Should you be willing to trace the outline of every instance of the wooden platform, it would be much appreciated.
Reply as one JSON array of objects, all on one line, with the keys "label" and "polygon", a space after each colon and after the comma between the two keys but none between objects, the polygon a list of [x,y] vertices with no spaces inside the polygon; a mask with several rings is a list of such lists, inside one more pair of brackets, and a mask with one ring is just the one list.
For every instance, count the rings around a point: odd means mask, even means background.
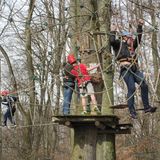
[{"label": "wooden platform", "polygon": [[137,109],[135,110],[137,111],[144,111],[144,108],[139,108]]},{"label": "wooden platform", "polygon": [[101,130],[100,129],[99,134],[110,134],[108,133],[117,134],[131,134],[131,129],[133,126],[133,125],[129,123],[127,124],[119,124],[115,126],[117,127],[113,128],[106,128],[105,130]]},{"label": "wooden platform", "polygon": [[53,117],[53,121],[62,125],[65,125],[72,128],[83,127],[95,127],[95,130],[97,127],[98,133],[103,134],[111,133],[116,134],[130,134],[131,132],[132,124],[119,124],[119,118],[117,116],[113,115],[98,115],[94,116],[88,115],[84,116],[78,115],[70,115],[66,116],[55,116]]},{"label": "wooden platform", "polygon": [[118,105],[114,105],[110,106],[110,108],[115,109],[123,109],[128,108],[128,105],[126,104],[116,104]]},{"label": "wooden platform", "polygon": [[81,125],[80,126],[88,124],[86,125],[95,125],[96,120],[97,121],[102,122],[105,124],[111,125],[115,125],[119,123],[119,118],[117,116],[113,115],[69,115],[67,116],[54,116],[54,122],[56,122],[60,124],[64,124],[64,125],[68,122],[69,122],[73,125],[71,126],[77,126]]}]

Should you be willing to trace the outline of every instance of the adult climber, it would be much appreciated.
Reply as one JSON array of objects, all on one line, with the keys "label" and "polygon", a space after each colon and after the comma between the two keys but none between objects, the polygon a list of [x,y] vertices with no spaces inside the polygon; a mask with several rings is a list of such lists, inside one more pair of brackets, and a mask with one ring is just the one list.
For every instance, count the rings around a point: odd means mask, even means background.
[{"label": "adult climber", "polygon": [[123,78],[128,88],[127,99],[130,115],[133,119],[137,119],[137,115],[136,110],[134,104],[134,94],[136,89],[135,87],[135,83],[139,84],[141,89],[141,95],[145,113],[150,112],[152,113],[156,111],[157,107],[153,107],[149,104],[148,91],[148,85],[147,85],[144,77],[142,72],[139,70],[138,65],[138,53],[136,52],[136,48],[137,48],[141,41],[143,29],[142,29],[144,22],[142,19],[139,19],[137,29],[137,35],[134,39],[133,36],[130,32],[126,31],[122,31],[120,34],[120,38],[116,38],[117,31],[117,27],[118,26],[114,25],[111,26],[110,43],[115,53],[115,59],[119,62],[120,66],[120,74]]}]

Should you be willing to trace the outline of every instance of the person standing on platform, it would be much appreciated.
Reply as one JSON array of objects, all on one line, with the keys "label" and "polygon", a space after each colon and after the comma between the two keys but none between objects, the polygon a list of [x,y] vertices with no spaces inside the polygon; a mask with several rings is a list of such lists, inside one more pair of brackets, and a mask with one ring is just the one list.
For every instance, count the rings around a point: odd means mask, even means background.
[{"label": "person standing on platform", "polygon": [[67,63],[64,64],[63,71],[63,83],[64,93],[63,108],[63,115],[69,115],[70,113],[70,106],[72,98],[73,91],[75,87],[75,77],[72,73],[71,75],[71,71],[73,68],[73,64],[76,63],[76,60],[74,56],[70,55],[67,58]]},{"label": "person standing on platform", "polygon": [[[94,69],[100,66],[99,65],[99,64],[96,66],[89,68],[84,64],[80,63],[80,61],[76,63],[74,63],[74,66],[72,70],[71,71],[71,72],[76,78],[78,85],[81,98],[82,102],[83,111],[82,114],[87,114],[86,105],[86,98],[89,94],[90,95],[92,104],[93,106],[91,110],[93,111],[97,111],[95,112],[100,113],[100,111],[98,107],[97,108],[97,103],[96,98],[94,94],[94,90],[93,86],[91,82],[91,78],[89,74],[89,71]],[[74,56],[73,54],[72,56]]]}]

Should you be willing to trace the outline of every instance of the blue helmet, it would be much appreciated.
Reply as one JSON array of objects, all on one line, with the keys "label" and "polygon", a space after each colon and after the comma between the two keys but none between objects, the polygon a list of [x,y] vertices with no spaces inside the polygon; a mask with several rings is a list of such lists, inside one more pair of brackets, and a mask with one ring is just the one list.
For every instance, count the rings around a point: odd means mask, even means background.
[{"label": "blue helmet", "polygon": [[121,34],[121,36],[125,36],[130,37],[133,35],[129,32],[127,31],[122,31]]}]

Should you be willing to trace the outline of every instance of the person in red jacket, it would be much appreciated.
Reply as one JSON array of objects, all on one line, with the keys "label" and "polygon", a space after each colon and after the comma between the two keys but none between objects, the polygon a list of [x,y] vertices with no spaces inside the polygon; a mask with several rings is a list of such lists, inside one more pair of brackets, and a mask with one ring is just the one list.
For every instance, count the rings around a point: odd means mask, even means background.
[{"label": "person in red jacket", "polygon": [[86,98],[89,94],[90,95],[92,104],[93,106],[92,111],[100,112],[98,106],[97,108],[97,103],[96,98],[94,94],[94,90],[93,86],[91,82],[91,78],[88,71],[92,70],[98,67],[100,65],[95,66],[91,68],[87,68],[87,66],[86,65],[79,62],[74,64],[74,68],[71,71],[71,72],[76,78],[78,85],[80,93],[80,95],[82,100],[82,104],[83,110],[82,114],[86,114],[87,113],[86,108]]}]

